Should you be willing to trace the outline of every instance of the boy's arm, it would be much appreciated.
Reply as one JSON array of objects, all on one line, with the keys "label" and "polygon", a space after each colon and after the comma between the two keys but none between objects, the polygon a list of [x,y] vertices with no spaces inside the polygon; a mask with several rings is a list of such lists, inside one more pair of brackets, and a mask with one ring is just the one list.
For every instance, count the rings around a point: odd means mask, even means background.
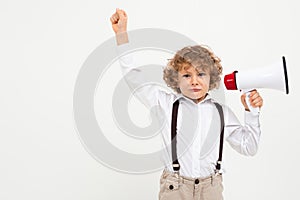
[{"label": "boy's arm", "polygon": [[[244,118],[245,120],[245,124],[246,125],[242,126],[239,121],[234,114],[229,108],[226,108],[226,119],[225,130],[227,134],[227,140],[234,149],[240,153],[247,156],[251,155],[255,155],[257,151],[261,133],[259,121],[259,114],[254,114],[249,111],[249,108],[245,100],[246,95],[245,94],[241,96],[241,101],[245,108]],[[261,108],[263,105],[263,100],[259,93],[255,90],[250,92],[249,101],[252,107],[257,107]]]},{"label": "boy's arm", "polygon": [[235,115],[228,107],[224,107],[225,125],[225,135],[226,139],[233,148],[240,153],[247,156],[251,156],[255,155],[258,149],[261,133],[259,119],[259,114],[252,114],[251,112],[245,111],[244,115],[245,125],[241,125],[239,121]]},{"label": "boy's arm", "polygon": [[[159,89],[157,85],[153,84],[146,84],[149,79],[149,74],[147,74],[147,70],[144,70],[140,68],[137,68],[133,57],[131,53],[127,54],[126,53],[130,47],[127,31],[127,19],[128,19],[127,15],[124,11],[120,9],[116,9],[116,12],[112,15],[110,19],[112,26],[113,30],[115,33],[117,44],[118,45],[117,49],[120,56],[119,58],[119,62],[121,66],[124,76],[124,78],[132,91],[135,91],[134,96],[138,97],[141,102],[149,108],[159,104],[158,103],[159,99],[166,97],[166,94]],[[135,89],[140,88],[137,90]]]}]

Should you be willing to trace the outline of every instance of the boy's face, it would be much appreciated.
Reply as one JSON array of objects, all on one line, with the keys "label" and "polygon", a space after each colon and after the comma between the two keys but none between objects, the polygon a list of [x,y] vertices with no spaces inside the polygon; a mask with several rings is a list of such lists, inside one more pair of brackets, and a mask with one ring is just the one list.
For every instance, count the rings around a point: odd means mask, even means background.
[{"label": "boy's face", "polygon": [[182,94],[187,97],[191,99],[196,103],[198,103],[203,100],[208,92],[209,88],[210,78],[209,72],[205,71],[202,70],[198,71],[193,67],[189,65],[178,72],[178,85]]}]

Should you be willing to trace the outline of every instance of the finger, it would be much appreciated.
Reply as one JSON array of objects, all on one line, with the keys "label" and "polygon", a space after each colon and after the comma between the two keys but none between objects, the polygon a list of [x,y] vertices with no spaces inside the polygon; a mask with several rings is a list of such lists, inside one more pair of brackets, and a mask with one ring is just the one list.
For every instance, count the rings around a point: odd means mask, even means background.
[{"label": "finger", "polygon": [[257,93],[253,94],[253,95],[249,97],[250,102],[256,100],[254,99],[260,98],[260,95]]},{"label": "finger", "polygon": [[115,20],[115,16],[116,14],[115,13],[111,15],[110,20]]},{"label": "finger", "polygon": [[114,22],[118,21],[118,17],[117,13],[115,13],[110,17],[112,18],[110,18],[112,22]]},{"label": "finger", "polygon": [[115,12],[112,16],[115,18],[119,18],[119,16],[118,12]]},{"label": "finger", "polygon": [[112,15],[112,17],[117,15],[117,11],[115,11]]},{"label": "finger", "polygon": [[124,15],[127,19],[127,14],[124,10],[123,13]]},{"label": "finger", "polygon": [[127,17],[127,15],[125,11],[121,9],[120,10],[121,12],[120,13],[123,17]]},{"label": "finger", "polygon": [[253,103],[253,107],[262,107],[263,105],[263,101],[260,101],[254,104]]},{"label": "finger", "polygon": [[122,14],[123,11],[122,10],[117,8],[116,11],[116,12],[118,15]]},{"label": "finger", "polygon": [[262,98],[258,98],[254,100],[251,104],[253,107],[261,107],[263,104],[263,99]]},{"label": "finger", "polygon": [[252,95],[258,94],[257,90],[255,89],[250,92],[249,97],[254,96]]},{"label": "finger", "polygon": [[126,11],[124,11],[120,9],[118,9],[117,12],[118,16],[119,14],[120,19],[125,19],[127,16],[125,12]]},{"label": "finger", "polygon": [[115,13],[113,16],[114,19],[117,20],[120,18],[118,13]]},{"label": "finger", "polygon": [[262,97],[257,93],[253,94],[250,98],[250,101],[255,101],[253,100],[258,99]]},{"label": "finger", "polygon": [[258,98],[252,99],[251,102],[252,104],[256,104],[258,102],[262,100],[259,96]]},{"label": "finger", "polygon": [[115,23],[115,20],[111,17],[110,19],[111,23]]},{"label": "finger", "polygon": [[258,91],[257,90],[253,90],[250,94],[249,96],[251,101],[251,99],[254,99],[260,97],[260,95]]}]

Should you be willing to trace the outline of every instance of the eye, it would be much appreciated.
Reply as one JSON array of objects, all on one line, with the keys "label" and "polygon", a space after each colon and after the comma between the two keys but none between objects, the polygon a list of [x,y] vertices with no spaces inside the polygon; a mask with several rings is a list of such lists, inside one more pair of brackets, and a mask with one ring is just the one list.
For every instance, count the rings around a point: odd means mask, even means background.
[{"label": "eye", "polygon": [[191,76],[189,74],[185,74],[181,76],[187,78]]},{"label": "eye", "polygon": [[197,75],[201,77],[206,76],[206,74],[207,73],[202,72]]}]

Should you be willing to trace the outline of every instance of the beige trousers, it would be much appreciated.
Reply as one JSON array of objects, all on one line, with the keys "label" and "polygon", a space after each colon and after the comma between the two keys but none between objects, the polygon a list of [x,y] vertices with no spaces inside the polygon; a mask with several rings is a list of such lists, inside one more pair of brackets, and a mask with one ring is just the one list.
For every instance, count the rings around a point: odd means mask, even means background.
[{"label": "beige trousers", "polygon": [[159,200],[223,200],[222,191],[223,193],[222,176],[220,174],[213,176],[205,178],[200,178],[196,179],[180,176],[174,173],[165,170],[161,176],[160,185]]}]

